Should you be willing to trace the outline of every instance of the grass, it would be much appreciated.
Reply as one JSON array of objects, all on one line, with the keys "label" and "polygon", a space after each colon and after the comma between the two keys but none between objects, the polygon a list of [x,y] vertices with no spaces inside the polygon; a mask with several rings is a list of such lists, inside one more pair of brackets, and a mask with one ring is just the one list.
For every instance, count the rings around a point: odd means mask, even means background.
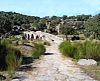
[{"label": "grass", "polygon": [[[19,44],[20,41],[22,46],[24,45],[22,44],[26,44],[30,46],[30,48],[25,50],[24,52],[29,51],[31,52],[27,52],[32,54],[27,54],[31,56],[29,58],[35,59],[39,59],[41,56],[42,55],[43,55],[45,51],[46,50],[44,44],[44,40],[43,43],[37,42],[38,43],[34,43],[34,41],[20,40],[14,40],[6,38],[2,39],[0,39],[0,60],[3,60],[1,61],[0,62],[0,70],[3,71],[7,71],[9,76],[7,76],[7,80],[11,81],[12,78],[15,73],[18,69],[19,67],[22,63],[22,61],[25,62],[23,61],[27,61],[27,63],[29,63],[26,58],[26,60],[23,60],[22,54],[21,53],[22,49],[20,49],[18,50],[17,46],[21,46]],[[45,42],[46,45],[48,45],[48,42]],[[30,50],[28,49],[33,48]],[[24,56],[27,58],[29,57]],[[32,59],[31,63],[33,61]],[[26,47],[27,49],[27,46]]]},{"label": "grass", "polygon": [[0,64],[0,70],[2,70],[3,72],[3,70],[7,71],[9,75],[9,78],[10,80],[17,69],[21,64],[21,62],[22,60],[20,51],[15,48],[14,47],[11,40],[9,39],[3,39],[1,40],[0,41],[0,61],[1,59]]},{"label": "grass", "polygon": [[67,56],[74,57],[75,52],[76,54],[76,49],[74,45],[69,41],[66,41],[62,42],[59,46],[59,48],[61,52],[64,56]]},{"label": "grass", "polygon": [[80,68],[81,68],[89,75],[95,79],[99,81],[100,81],[100,66],[80,66]]},{"label": "grass", "polygon": [[99,57],[100,59],[100,43],[91,41],[92,40],[87,40],[84,42],[73,42],[73,43],[69,41],[65,41],[60,44],[59,48],[61,53],[65,56],[69,56],[78,60],[79,59],[95,59],[96,61],[100,61]]},{"label": "grass", "polygon": [[69,57],[76,59],[74,60],[85,59],[93,59],[97,61],[98,63],[98,65],[96,66],[80,66],[80,68],[81,68],[89,75],[95,79],[99,81],[100,81],[100,43],[99,42],[95,42],[91,40],[86,40],[84,41],[80,41],[82,42],[78,41],[79,42],[74,41],[75,42],[66,41],[62,42],[59,46],[59,49],[62,54],[62,55],[67,56],[71,56]]},{"label": "grass", "polygon": [[34,59],[39,59],[41,55],[43,55],[45,51],[46,50],[44,45],[40,43],[34,43],[34,47],[35,49],[33,51],[32,55]]},{"label": "grass", "polygon": [[8,51],[8,53],[6,57],[6,60],[8,73],[12,79],[14,73],[16,72],[17,68],[21,65],[22,59],[20,55],[19,56],[20,52],[20,51],[14,48],[12,48],[10,47]]},{"label": "grass", "polygon": [[88,40],[89,41],[86,40],[85,42],[81,43],[79,43],[75,44],[75,45],[77,49],[77,54],[75,54],[75,58],[78,59],[83,59],[81,58],[88,59],[94,59],[98,61],[99,59],[100,61],[99,57],[100,59],[100,44],[99,43]]},{"label": "grass", "polygon": [[50,43],[48,41],[44,41],[44,45],[50,46]]}]

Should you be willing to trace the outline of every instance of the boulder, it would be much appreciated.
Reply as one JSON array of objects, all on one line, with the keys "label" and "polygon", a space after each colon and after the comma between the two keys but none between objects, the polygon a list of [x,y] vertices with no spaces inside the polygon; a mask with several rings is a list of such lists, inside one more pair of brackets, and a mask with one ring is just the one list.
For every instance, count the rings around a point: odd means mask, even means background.
[{"label": "boulder", "polygon": [[14,80],[10,80],[13,81],[22,81],[18,79],[12,79]]},{"label": "boulder", "polygon": [[95,60],[91,59],[80,59],[78,62],[79,65],[97,65],[97,62]]}]

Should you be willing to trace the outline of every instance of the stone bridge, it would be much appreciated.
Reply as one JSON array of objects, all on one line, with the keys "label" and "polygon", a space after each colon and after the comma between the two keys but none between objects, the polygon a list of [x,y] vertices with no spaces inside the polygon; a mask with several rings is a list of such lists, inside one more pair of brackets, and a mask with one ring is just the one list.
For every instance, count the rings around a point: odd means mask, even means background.
[{"label": "stone bridge", "polygon": [[46,40],[50,42],[51,43],[56,42],[54,43],[59,43],[63,41],[63,38],[58,37],[58,36],[47,33],[39,31],[33,32],[35,31],[24,31],[23,33],[25,37],[26,40],[32,40],[37,39]]}]

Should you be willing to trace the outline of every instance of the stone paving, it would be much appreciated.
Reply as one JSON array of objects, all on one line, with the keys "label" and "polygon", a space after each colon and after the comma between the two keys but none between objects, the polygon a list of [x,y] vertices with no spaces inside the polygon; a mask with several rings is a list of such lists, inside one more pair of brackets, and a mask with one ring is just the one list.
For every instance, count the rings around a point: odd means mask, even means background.
[{"label": "stone paving", "polygon": [[23,81],[97,81],[90,77],[76,65],[75,64],[70,58],[63,58],[60,53],[58,49],[58,44],[53,44],[52,42],[52,45],[48,47],[47,47],[46,51],[46,55],[45,55],[38,61],[37,61],[34,63],[33,64],[34,69],[33,70],[31,73],[31,74],[26,75],[29,77]]}]

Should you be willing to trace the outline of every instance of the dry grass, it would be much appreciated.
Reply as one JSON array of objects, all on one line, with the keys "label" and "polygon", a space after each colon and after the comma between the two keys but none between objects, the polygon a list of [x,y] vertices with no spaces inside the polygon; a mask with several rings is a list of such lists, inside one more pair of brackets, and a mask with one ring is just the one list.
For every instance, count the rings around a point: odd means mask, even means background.
[{"label": "dry grass", "polygon": [[100,65],[96,66],[80,66],[80,68],[81,68],[90,76],[99,81],[100,81]]},{"label": "dry grass", "polygon": [[32,55],[33,47],[29,46],[22,45],[19,45],[15,47],[20,50],[22,55],[29,56],[31,56]]}]

